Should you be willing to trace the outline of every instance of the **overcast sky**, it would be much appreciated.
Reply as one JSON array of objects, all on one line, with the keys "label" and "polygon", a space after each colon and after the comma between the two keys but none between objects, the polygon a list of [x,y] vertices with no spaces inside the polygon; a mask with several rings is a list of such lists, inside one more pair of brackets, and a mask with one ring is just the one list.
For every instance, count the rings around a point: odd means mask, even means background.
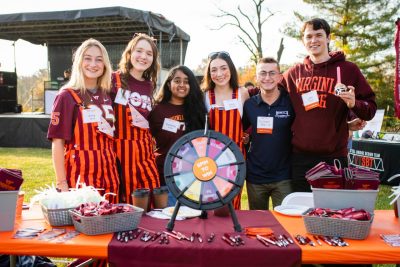
[{"label": "overcast sky", "polygon": [[[233,28],[226,28],[217,31],[213,30],[222,24],[223,20],[214,16],[219,14],[217,7],[233,12],[239,4],[243,10],[251,10],[252,1],[248,0],[131,0],[71,0],[67,1],[63,0],[41,0],[37,1],[27,0],[14,0],[2,4],[0,14],[12,13],[53,11],[82,9],[112,6],[120,6],[159,13],[173,22],[184,31],[190,35],[191,40],[188,46],[185,65],[194,70],[211,51],[228,51],[237,67],[247,66],[249,62],[250,52],[236,38],[237,30]],[[308,15],[313,14],[313,10],[300,0],[266,0],[266,5],[270,10],[278,13],[267,22],[263,29],[264,39],[263,48],[265,56],[276,56],[281,37],[285,37],[284,42],[285,47],[282,58],[281,63],[290,64],[300,61],[305,51],[301,43],[282,34],[283,26],[288,22],[294,20],[293,10],[296,10]],[[16,64],[18,75],[31,75],[41,68],[47,68],[47,53],[45,47],[19,40],[16,44]],[[7,71],[14,71],[14,50],[11,41],[0,40],[0,59],[1,65],[0,70]]]}]

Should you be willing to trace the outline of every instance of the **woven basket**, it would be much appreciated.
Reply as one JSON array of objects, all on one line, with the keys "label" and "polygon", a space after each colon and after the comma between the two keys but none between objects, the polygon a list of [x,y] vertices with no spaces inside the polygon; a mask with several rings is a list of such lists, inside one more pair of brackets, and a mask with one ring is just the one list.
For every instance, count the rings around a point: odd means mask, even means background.
[{"label": "woven basket", "polygon": [[73,210],[68,208],[66,209],[47,209],[47,207],[42,204],[41,203],[41,207],[45,220],[52,226],[62,226],[73,225],[73,223],[69,210]]},{"label": "woven basket", "polygon": [[127,204],[116,204],[119,206],[124,206],[128,205],[134,209],[132,212],[118,213],[110,215],[104,215],[88,217],[83,216],[78,213],[74,210],[69,211],[71,215],[74,227],[78,231],[87,235],[97,235],[116,232],[122,231],[126,231],[136,229],[139,223],[143,213],[143,209]]},{"label": "woven basket", "polygon": [[369,234],[373,219],[373,215],[371,215],[371,220],[367,221],[345,220],[336,218],[322,217],[303,215],[304,222],[307,232],[315,235],[332,236],[336,236],[344,238],[355,239],[361,240],[366,238]]}]

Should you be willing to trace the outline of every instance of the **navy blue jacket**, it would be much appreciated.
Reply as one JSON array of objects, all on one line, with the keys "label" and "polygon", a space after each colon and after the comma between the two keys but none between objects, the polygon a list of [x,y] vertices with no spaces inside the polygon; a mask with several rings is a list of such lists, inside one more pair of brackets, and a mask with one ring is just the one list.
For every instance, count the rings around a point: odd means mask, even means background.
[{"label": "navy blue jacket", "polygon": [[[288,93],[284,88],[280,88],[280,95],[276,101],[271,105],[264,102],[261,97],[260,93],[247,100],[244,105],[243,122],[244,130],[252,126],[251,139],[251,146],[247,158],[247,179],[250,183],[257,184],[264,184],[283,180],[290,179],[291,175],[290,168],[291,164],[290,160],[292,148],[291,145],[291,136],[292,138],[291,126],[294,119],[294,113]],[[257,116],[269,117],[273,117],[273,129],[272,134],[257,134]]]}]

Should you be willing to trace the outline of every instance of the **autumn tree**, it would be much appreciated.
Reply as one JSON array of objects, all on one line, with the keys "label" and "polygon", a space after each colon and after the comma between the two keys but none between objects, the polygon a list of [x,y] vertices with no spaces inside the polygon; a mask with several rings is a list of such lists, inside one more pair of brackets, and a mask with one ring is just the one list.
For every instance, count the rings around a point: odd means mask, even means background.
[{"label": "autumn tree", "polygon": [[[251,60],[256,64],[259,59],[263,57],[262,40],[263,42],[263,27],[269,19],[277,13],[272,11],[266,7],[264,5],[265,0],[252,0],[253,10],[246,11],[239,5],[237,6],[236,11],[229,11],[219,8],[220,14],[215,17],[224,19],[225,21],[217,30],[227,27],[232,27],[239,31],[237,36],[239,40],[247,49],[251,54]],[[279,60],[283,51],[283,38],[282,40],[277,55],[277,59]]]},{"label": "autumn tree", "polygon": [[[331,27],[331,46],[335,50],[342,50],[346,54],[346,58],[359,66],[377,95],[377,103],[379,108],[388,108],[389,113],[393,114],[393,97],[393,79],[390,77],[393,75],[395,60],[393,48],[394,28],[395,17],[399,15],[397,0],[330,0],[326,1],[314,0],[302,0],[313,6],[316,11],[318,17],[326,19],[329,23]],[[299,27],[292,24],[287,27],[285,32],[290,36],[300,38]],[[303,22],[311,18],[303,16],[299,13],[295,11],[295,16],[299,21]]]},{"label": "autumn tree", "polygon": [[257,83],[255,81],[255,77],[256,69],[255,65],[250,65],[252,66],[247,66],[239,68],[238,70],[239,84],[243,86],[246,82],[252,82],[253,84]]},{"label": "autumn tree", "polygon": [[44,102],[44,82],[48,80],[49,77],[47,69],[39,69],[34,75],[30,76],[19,76],[17,81],[18,87],[18,101],[22,106],[23,111],[43,111],[44,105],[43,100]]}]

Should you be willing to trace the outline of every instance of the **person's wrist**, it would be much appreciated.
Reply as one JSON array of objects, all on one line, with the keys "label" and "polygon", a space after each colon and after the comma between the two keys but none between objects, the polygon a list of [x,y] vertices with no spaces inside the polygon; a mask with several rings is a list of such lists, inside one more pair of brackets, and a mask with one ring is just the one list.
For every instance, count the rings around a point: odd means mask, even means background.
[{"label": "person's wrist", "polygon": [[56,182],[56,186],[57,188],[61,187],[68,186],[67,180],[61,180],[63,181],[58,181]]}]

